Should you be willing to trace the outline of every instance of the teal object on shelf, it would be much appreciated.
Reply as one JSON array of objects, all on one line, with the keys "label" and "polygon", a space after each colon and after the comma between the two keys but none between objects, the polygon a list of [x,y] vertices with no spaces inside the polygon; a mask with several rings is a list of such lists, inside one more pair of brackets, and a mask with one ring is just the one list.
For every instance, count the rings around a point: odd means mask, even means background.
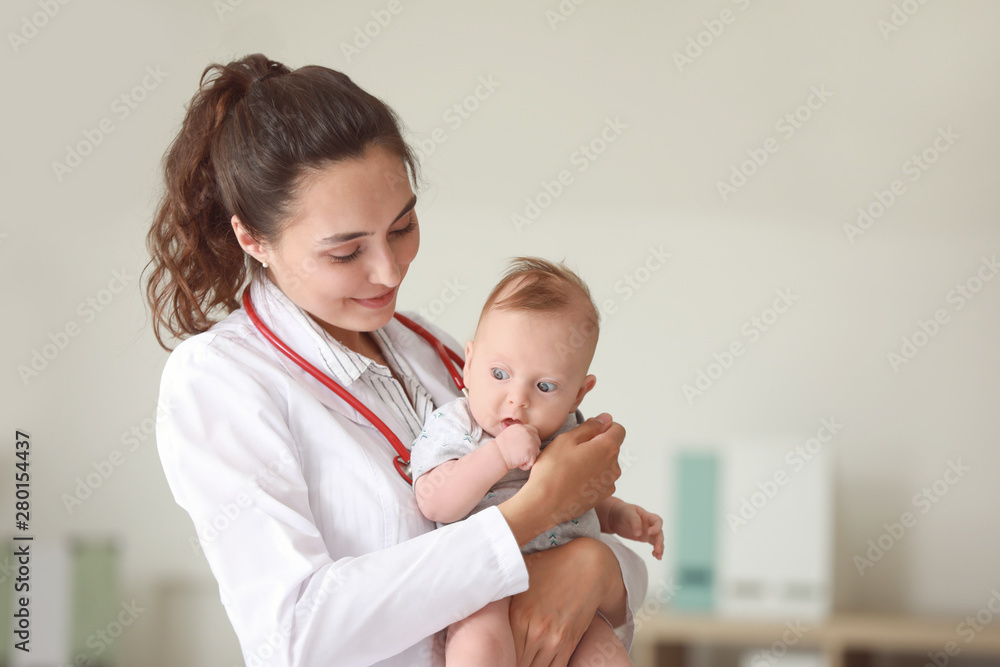
[{"label": "teal object on shelf", "polygon": [[699,611],[711,611],[714,607],[717,557],[716,542],[719,462],[715,452],[695,451],[679,452],[676,461],[676,482],[675,581],[679,588],[673,599],[673,606],[680,610]]}]

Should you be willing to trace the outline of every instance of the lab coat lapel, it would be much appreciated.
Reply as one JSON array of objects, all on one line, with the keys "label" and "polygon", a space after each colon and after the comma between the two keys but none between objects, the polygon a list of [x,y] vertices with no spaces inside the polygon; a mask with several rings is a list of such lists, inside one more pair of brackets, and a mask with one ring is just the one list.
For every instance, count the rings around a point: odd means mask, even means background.
[{"label": "lab coat lapel", "polygon": [[[331,375],[329,368],[334,362],[329,345],[317,337],[316,332],[306,328],[289,308],[291,304],[275,298],[263,284],[259,277],[253,281],[251,294],[255,308],[262,321],[293,350],[322,373],[339,384],[337,378]],[[261,336],[261,343],[270,348],[283,367],[299,384],[307,389],[322,404],[363,427],[371,429],[378,438],[385,438],[367,418]],[[408,448],[412,445],[409,430],[388,408],[383,398],[379,397],[368,385],[359,379],[347,386],[348,391],[385,423]]]},{"label": "lab coat lapel", "polygon": [[[397,351],[405,358],[417,380],[430,395],[435,407],[440,406],[462,395],[448,374],[436,350],[426,341],[394,318],[383,329]],[[436,332],[437,337],[445,344],[461,354],[462,349],[456,342],[442,332]],[[414,313],[404,313],[429,330],[432,326],[423,321]],[[457,368],[460,374],[463,368],[459,364]]]}]

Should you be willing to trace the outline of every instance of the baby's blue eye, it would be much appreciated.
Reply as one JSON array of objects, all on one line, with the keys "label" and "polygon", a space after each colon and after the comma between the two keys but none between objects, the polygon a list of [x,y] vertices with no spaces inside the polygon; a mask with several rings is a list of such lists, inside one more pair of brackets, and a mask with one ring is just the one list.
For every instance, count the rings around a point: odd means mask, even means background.
[{"label": "baby's blue eye", "polygon": [[557,387],[554,383],[548,382],[543,382],[538,383],[537,387],[543,392],[547,393],[548,392],[555,391]]},{"label": "baby's blue eye", "polygon": [[502,380],[509,379],[509,374],[505,371],[501,369],[497,368],[493,368],[491,372],[495,379]]}]

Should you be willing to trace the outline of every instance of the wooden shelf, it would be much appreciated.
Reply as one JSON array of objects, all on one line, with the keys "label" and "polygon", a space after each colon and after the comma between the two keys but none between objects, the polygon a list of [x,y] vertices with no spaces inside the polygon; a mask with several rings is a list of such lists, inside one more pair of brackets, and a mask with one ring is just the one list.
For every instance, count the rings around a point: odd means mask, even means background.
[{"label": "wooden shelf", "polygon": [[694,645],[755,648],[766,648],[788,636],[796,640],[787,648],[820,650],[826,655],[828,667],[865,667],[873,654],[919,654],[929,663],[926,653],[939,652],[950,661],[949,655],[1000,657],[1000,613],[995,623],[979,624],[979,631],[969,624],[961,634],[957,628],[966,621],[962,618],[937,618],[869,613],[834,614],[822,623],[804,621],[784,623],[779,621],[753,621],[693,615],[660,615],[639,619],[632,655],[637,667],[683,667],[687,647]]}]

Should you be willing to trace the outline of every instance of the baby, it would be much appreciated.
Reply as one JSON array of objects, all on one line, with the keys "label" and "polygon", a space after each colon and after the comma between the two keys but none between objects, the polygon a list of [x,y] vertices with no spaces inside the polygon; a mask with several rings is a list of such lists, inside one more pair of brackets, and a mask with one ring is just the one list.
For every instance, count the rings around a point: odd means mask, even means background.
[{"label": "baby", "polygon": [[[517,258],[485,303],[473,341],[467,342],[463,375],[468,395],[442,406],[429,418],[411,450],[412,473],[418,506],[427,517],[441,524],[453,522],[511,498],[528,478],[528,471],[547,442],[581,422],[577,409],[585,395],[595,386],[596,378],[587,373],[598,339],[598,316],[586,284],[565,267],[535,258]],[[652,543],[654,557],[662,558],[663,540],[661,517],[612,496],[581,516],[565,522],[537,537],[521,549],[525,554],[561,545],[578,536],[597,537],[602,531]],[[447,665],[515,665],[515,649],[508,616],[509,598],[492,603],[449,628],[446,649]],[[581,664],[599,653],[608,665],[631,665],[628,655],[604,616],[622,615],[626,599],[622,585],[618,592],[603,602],[577,648],[569,665]]]}]

